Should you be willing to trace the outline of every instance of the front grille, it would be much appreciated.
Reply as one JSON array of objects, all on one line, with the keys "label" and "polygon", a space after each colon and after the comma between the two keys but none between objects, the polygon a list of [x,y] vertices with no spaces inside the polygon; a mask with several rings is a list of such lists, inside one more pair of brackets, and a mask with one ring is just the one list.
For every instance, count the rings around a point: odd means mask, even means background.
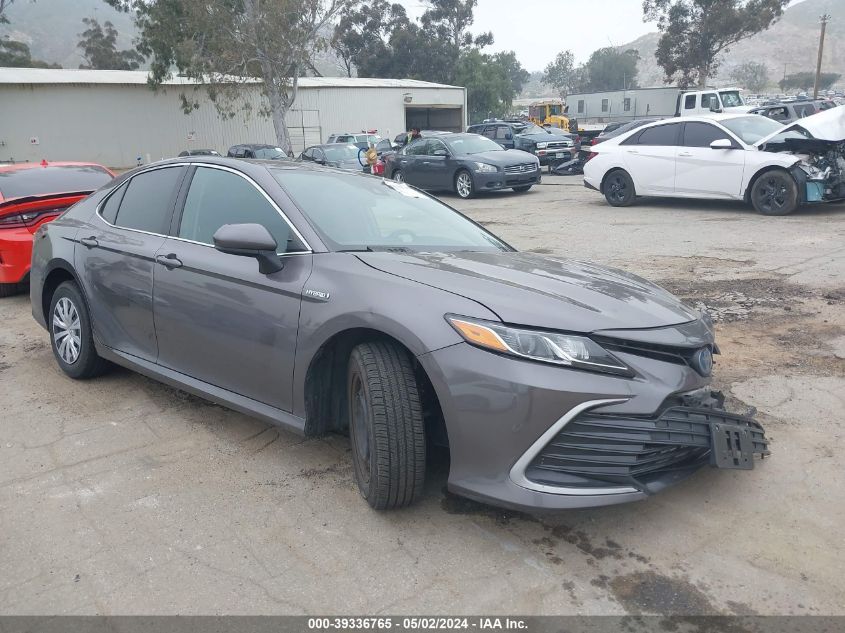
[{"label": "front grille", "polygon": [[521,164],[509,166],[504,167],[504,173],[509,175],[527,173],[535,171],[535,163],[527,163],[525,164]]},{"label": "front grille", "polygon": [[557,142],[548,142],[546,149],[551,150],[564,149],[572,147],[573,143],[570,142],[561,141]]},{"label": "front grille", "polygon": [[750,429],[753,453],[768,454],[767,444],[762,427],[752,419],[716,409],[675,406],[666,409],[657,417],[586,412],[571,420],[534,459],[526,470],[525,476],[536,483],[547,485],[590,487],[605,487],[608,483],[626,485],[641,489],[669,474],[691,470],[708,462],[711,449],[711,425],[723,423],[743,426]]},{"label": "front grille", "polygon": [[[692,366],[692,359],[702,346],[686,347],[630,341],[607,337],[593,336],[594,340],[610,351],[617,351],[677,364]],[[717,353],[715,347],[711,345],[711,352]]]}]

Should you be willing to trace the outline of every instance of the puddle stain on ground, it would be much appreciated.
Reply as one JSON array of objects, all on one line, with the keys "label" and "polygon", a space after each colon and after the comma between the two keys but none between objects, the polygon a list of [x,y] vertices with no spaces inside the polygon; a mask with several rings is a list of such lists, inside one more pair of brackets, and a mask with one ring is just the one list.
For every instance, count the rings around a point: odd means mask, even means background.
[{"label": "puddle stain on ground", "polygon": [[642,614],[686,615],[718,615],[722,612],[714,606],[706,594],[687,580],[679,578],[670,578],[652,571],[642,571],[607,579],[607,586],[613,596],[629,613]]}]

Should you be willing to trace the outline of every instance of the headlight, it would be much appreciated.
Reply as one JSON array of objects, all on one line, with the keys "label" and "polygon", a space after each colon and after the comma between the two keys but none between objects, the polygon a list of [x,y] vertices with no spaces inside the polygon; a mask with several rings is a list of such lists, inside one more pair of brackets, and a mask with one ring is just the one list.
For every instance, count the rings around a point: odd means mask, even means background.
[{"label": "headlight", "polygon": [[490,173],[497,172],[498,168],[492,165],[484,163],[478,162],[474,163],[476,171],[483,173]]},{"label": "headlight", "polygon": [[630,368],[594,341],[586,337],[559,333],[517,328],[482,320],[446,315],[447,320],[468,343],[493,351],[532,360],[595,371],[627,376],[634,376]]},{"label": "headlight", "polygon": [[536,145],[537,149],[544,149],[548,147],[548,142],[538,142]]}]

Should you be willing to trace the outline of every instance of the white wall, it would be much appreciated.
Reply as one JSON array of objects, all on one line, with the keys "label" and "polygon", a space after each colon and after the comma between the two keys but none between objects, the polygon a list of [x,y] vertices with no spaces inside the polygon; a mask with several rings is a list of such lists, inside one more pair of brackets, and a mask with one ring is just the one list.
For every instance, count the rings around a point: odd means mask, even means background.
[{"label": "white wall", "polygon": [[[272,121],[255,113],[262,108],[257,89],[243,88],[253,93],[246,98],[253,107],[253,114],[240,113],[230,120],[221,119],[205,94],[189,87],[186,94],[200,102],[200,108],[187,115],[182,112],[179,97],[183,87],[169,86],[156,93],[142,85],[24,85],[2,84],[0,88],[0,161],[88,160],[114,167],[127,167],[135,164],[138,156],[145,162],[173,156],[187,148],[213,148],[223,153],[235,143],[275,143]],[[382,88],[321,87],[301,89],[288,119],[295,150],[323,141],[332,133],[376,129],[384,136],[397,134],[405,130],[405,106],[448,106],[462,108],[465,125],[465,92],[459,88]],[[411,104],[405,102],[405,94],[411,95]],[[30,143],[31,138],[38,138],[38,145]]]}]

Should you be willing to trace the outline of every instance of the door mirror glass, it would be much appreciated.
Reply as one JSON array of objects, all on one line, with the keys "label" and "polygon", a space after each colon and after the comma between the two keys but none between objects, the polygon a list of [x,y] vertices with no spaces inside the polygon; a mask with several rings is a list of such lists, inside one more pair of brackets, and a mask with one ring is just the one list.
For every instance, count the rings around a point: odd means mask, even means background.
[{"label": "door mirror glass", "polygon": [[726,138],[716,139],[710,143],[710,149],[733,149],[733,144],[730,140]]},{"label": "door mirror glass", "polygon": [[227,254],[238,255],[257,258],[259,264],[259,272],[266,274],[277,272],[283,268],[282,260],[276,255],[277,243],[267,228],[259,224],[250,223],[248,224],[226,224],[220,227],[213,235],[214,246],[218,250]]}]

